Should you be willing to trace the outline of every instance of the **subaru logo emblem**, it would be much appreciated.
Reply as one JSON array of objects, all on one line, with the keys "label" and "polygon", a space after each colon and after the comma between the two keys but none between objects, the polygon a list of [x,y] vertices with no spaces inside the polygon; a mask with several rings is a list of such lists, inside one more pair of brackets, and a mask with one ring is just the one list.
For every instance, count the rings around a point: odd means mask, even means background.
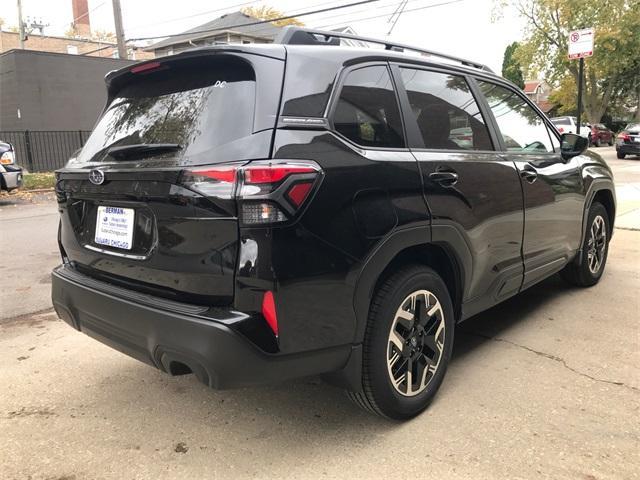
[{"label": "subaru logo emblem", "polygon": [[89,173],[89,178],[90,182],[96,185],[101,185],[105,180],[105,176],[104,174],[101,170],[95,169]]}]

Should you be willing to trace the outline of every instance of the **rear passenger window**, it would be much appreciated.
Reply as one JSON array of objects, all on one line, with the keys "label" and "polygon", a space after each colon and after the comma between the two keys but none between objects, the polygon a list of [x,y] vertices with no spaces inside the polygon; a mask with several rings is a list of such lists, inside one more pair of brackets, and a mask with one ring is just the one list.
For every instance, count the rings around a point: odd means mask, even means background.
[{"label": "rear passenger window", "polygon": [[410,104],[423,139],[425,148],[432,149],[473,150],[493,150],[492,144],[487,127],[476,102],[465,79],[460,76],[422,70],[402,68],[402,79],[408,95]]},{"label": "rear passenger window", "polygon": [[394,148],[404,147],[404,141],[399,109],[395,93],[387,67],[383,66],[371,66],[355,70],[349,73],[345,81],[334,113],[333,122],[335,130],[360,146]]},{"label": "rear passenger window", "polygon": [[495,118],[508,151],[537,153],[554,152],[551,136],[542,117],[516,93],[498,85],[478,80],[479,85],[487,100]]}]

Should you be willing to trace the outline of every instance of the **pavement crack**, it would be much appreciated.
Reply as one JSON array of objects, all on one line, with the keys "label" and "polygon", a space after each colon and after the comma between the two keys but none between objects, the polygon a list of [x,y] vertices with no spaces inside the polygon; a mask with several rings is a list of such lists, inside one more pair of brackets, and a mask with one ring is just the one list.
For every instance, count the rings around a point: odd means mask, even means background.
[{"label": "pavement crack", "polygon": [[595,377],[572,367],[562,358],[548,353],[539,351],[524,345],[519,344],[501,337],[493,336],[477,332],[466,332],[472,335],[492,341],[506,343],[539,356],[543,357],[561,364],[566,369],[578,375],[589,379],[595,382],[619,386],[625,388],[635,391],[640,391],[640,388],[617,381],[608,380]]}]

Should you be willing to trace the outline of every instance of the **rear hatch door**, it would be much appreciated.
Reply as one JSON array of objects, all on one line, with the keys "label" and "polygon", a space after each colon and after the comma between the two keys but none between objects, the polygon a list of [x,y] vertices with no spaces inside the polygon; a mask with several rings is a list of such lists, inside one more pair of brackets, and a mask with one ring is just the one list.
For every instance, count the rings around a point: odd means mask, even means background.
[{"label": "rear hatch door", "polygon": [[83,149],[58,173],[57,192],[61,215],[60,245],[66,258],[79,272],[134,290],[186,302],[210,305],[226,305],[232,303],[239,234],[233,182],[211,181],[195,173],[215,166],[242,165],[251,160],[269,158],[285,61],[277,55],[254,54],[222,48],[180,55],[144,64],[108,76],[109,94],[108,105]]}]

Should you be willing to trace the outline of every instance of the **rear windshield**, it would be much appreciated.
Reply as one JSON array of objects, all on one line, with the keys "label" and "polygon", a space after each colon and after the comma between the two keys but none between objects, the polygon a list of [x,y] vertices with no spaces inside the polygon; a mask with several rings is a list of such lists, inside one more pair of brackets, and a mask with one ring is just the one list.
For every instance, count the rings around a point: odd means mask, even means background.
[{"label": "rear windshield", "polygon": [[555,118],[551,119],[551,122],[555,125],[571,125],[570,119],[567,117],[563,117],[565,118]]},{"label": "rear windshield", "polygon": [[117,162],[108,152],[110,148],[141,144],[177,144],[180,148],[146,154],[155,161],[161,161],[170,165],[199,164],[211,162],[213,150],[222,148],[252,134],[255,100],[255,74],[251,66],[242,60],[231,57],[201,59],[197,63],[181,61],[179,67],[176,62],[147,73],[139,73],[117,93],[96,125],[87,142],[73,163],[100,162]]}]

